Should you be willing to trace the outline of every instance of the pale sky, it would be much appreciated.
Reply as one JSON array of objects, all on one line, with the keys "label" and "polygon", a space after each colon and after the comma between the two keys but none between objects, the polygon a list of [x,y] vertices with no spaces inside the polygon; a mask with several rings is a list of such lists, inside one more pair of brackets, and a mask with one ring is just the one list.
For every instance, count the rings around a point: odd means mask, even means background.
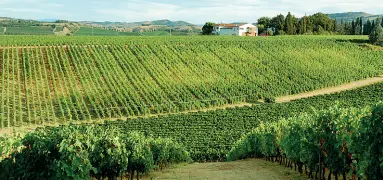
[{"label": "pale sky", "polygon": [[285,15],[290,11],[299,18],[305,14],[309,15],[318,12],[328,13],[349,12],[358,12],[362,11],[373,14],[383,14],[383,4],[381,0],[316,0],[251,0],[176,0],[107,0],[63,0],[59,1],[53,0],[0,0],[0,17],[9,17],[29,19],[62,19],[76,21],[86,20],[93,21],[110,21],[131,22],[149,20],[169,19],[174,21],[179,20],[187,21],[192,23],[201,24],[207,21],[218,22],[255,22],[260,16],[274,16],[281,13]]}]

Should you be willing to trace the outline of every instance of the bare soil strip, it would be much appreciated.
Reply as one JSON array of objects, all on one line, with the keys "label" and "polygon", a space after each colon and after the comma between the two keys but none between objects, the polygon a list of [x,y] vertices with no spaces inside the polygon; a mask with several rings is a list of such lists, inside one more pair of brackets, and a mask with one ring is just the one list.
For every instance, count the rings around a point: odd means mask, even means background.
[{"label": "bare soil strip", "polygon": [[302,175],[292,169],[283,167],[276,163],[268,162],[264,160],[260,159],[245,159],[247,160],[242,160],[230,162],[197,163],[189,164],[181,164],[175,165],[160,171],[155,171],[150,173],[146,176],[142,177],[143,180],[149,180],[153,179],[158,180],[173,180],[178,179],[201,180],[209,179],[210,180],[229,180],[233,179],[238,180],[286,180],[290,179],[297,180],[305,180],[308,178],[304,175]]}]

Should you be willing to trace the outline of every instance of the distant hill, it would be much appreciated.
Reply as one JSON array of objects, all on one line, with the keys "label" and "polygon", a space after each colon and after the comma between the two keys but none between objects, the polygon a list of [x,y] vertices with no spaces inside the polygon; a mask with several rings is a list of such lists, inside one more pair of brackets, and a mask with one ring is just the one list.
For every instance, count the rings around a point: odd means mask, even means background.
[{"label": "distant hill", "polygon": [[171,21],[166,19],[164,20],[159,20],[148,22],[149,24],[156,25],[163,25],[171,27],[180,26],[194,26],[196,25],[183,21]]},{"label": "distant hill", "polygon": [[162,31],[171,32],[169,31],[176,32],[193,33],[197,33],[201,32],[202,26],[196,25],[193,24],[188,22],[182,21],[173,21],[166,19],[162,19],[164,20],[147,21],[135,22],[109,22],[111,21],[99,22],[86,21],[80,22],[80,23],[88,27],[93,27],[110,29],[127,32],[153,32]]},{"label": "distant hill", "polygon": [[12,18],[6,17],[0,17],[0,21],[9,20],[13,19]]},{"label": "distant hill", "polygon": [[113,27],[115,26],[123,28],[131,28],[141,26],[154,26],[152,25],[159,26],[177,27],[188,26],[198,26],[184,21],[172,21],[165,19],[163,20],[150,21],[132,22],[128,22],[130,23],[124,22],[112,22],[108,21],[102,22],[93,22],[89,21],[83,22],[80,23],[89,24],[95,24],[100,25],[106,27]]},{"label": "distant hill", "polygon": [[346,12],[344,13],[340,13],[328,14],[329,17],[333,19],[335,19],[339,21],[344,20],[346,22],[350,22],[354,20],[359,17],[363,17],[365,22],[367,19],[374,20],[379,16],[383,16],[383,15],[375,15],[364,12]]},{"label": "distant hill", "polygon": [[44,22],[48,22],[52,23],[57,21],[59,19],[39,19],[35,21]]}]

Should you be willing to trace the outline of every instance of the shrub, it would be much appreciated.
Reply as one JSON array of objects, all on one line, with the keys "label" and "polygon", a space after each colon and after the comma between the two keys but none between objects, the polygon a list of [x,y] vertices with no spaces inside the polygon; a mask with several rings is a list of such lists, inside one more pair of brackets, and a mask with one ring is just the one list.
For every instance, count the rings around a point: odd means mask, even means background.
[{"label": "shrub", "polygon": [[267,103],[275,103],[276,101],[275,97],[266,97],[265,99],[264,97],[264,102]]}]

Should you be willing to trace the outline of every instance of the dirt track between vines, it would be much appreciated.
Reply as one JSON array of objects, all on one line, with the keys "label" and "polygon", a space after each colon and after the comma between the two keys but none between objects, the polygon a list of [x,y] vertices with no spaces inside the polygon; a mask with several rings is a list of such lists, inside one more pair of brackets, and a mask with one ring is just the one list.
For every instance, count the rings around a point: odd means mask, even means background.
[{"label": "dirt track between vines", "polygon": [[333,87],[330,87],[312,91],[303,93],[295,94],[297,95],[292,95],[284,96],[276,98],[276,102],[281,103],[285,102],[289,102],[295,100],[311,97],[316,96],[328,94],[336,93],[361,87],[367,86],[373,84],[380,82],[383,82],[383,75],[382,75],[380,76],[379,76],[362,80],[356,81],[349,83]]}]

